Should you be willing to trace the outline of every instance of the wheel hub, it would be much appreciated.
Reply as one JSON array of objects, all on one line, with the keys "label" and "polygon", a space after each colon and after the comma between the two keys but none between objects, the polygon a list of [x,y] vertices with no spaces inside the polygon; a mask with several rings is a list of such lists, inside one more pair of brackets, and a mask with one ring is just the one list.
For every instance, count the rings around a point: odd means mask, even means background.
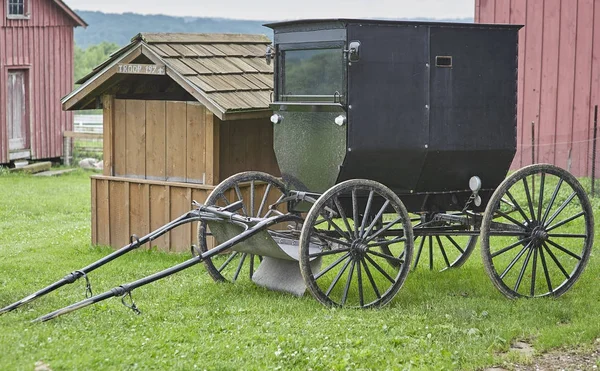
[{"label": "wheel hub", "polygon": [[361,260],[366,254],[368,249],[367,246],[362,239],[358,239],[360,240],[356,240],[351,244],[350,251],[351,256],[356,260]]},{"label": "wheel hub", "polygon": [[533,230],[531,234],[532,238],[533,244],[536,247],[540,247],[544,241],[548,240],[548,234],[542,226],[538,226],[533,229]]}]

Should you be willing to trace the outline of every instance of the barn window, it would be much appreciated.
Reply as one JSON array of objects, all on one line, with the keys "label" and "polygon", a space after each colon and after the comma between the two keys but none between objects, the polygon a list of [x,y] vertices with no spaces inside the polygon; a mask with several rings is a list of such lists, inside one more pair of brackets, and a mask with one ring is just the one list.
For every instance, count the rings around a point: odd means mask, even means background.
[{"label": "barn window", "polygon": [[8,18],[21,18],[28,17],[28,12],[26,8],[26,1],[28,0],[7,0],[7,6],[8,10],[7,14]]}]

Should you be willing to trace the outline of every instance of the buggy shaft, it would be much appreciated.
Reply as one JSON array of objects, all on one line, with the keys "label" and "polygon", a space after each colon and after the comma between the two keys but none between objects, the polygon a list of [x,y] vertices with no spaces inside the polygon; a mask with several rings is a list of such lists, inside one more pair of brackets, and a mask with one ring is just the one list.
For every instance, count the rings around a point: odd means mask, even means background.
[{"label": "buggy shaft", "polygon": [[23,305],[33,301],[38,298],[56,290],[64,285],[73,283],[82,277],[100,267],[125,254],[159,237],[174,228],[187,223],[199,220],[199,215],[198,210],[193,210],[181,216],[176,219],[141,238],[134,240],[133,235],[131,242],[127,245],[99,260],[85,267],[68,274],[63,278],[48,286],[18,301],[0,309],[0,315],[14,310]]},{"label": "buggy shaft", "polygon": [[222,243],[212,249],[172,267],[143,278],[130,283],[121,285],[108,291],[37,318],[32,322],[44,322],[58,317],[65,314],[88,306],[115,296],[123,296],[129,293],[135,289],[174,274],[197,264],[205,260],[228,250],[233,246],[251,237],[257,233],[273,225],[284,222],[294,220],[300,220],[298,216],[291,214],[282,214],[266,219],[249,228],[243,232],[229,240]]}]

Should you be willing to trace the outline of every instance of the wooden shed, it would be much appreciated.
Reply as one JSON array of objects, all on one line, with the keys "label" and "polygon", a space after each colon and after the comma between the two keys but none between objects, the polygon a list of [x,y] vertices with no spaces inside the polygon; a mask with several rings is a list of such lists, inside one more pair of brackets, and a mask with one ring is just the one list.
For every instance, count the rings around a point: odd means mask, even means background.
[{"label": "wooden shed", "polygon": [[72,130],[73,116],[71,112],[62,112],[59,99],[73,89],[73,62],[74,44],[73,31],[74,27],[87,27],[86,23],[61,0],[2,0],[0,8],[0,164],[5,164],[18,159],[38,159],[57,158],[62,156],[63,131]]},{"label": "wooden shed", "polygon": [[[265,50],[270,41],[266,36],[231,34],[149,34],[138,34],[130,44],[116,52],[105,62],[80,81],[81,86],[63,99],[63,110],[75,110],[103,107],[104,120],[104,169],[102,175],[92,176],[92,243],[118,247],[128,244],[130,234],[144,235],[191,209],[192,200],[203,202],[215,185],[227,177],[241,171],[256,170],[278,175],[279,171],[273,149],[273,131],[268,108],[272,86],[272,67],[265,62]],[[160,248],[172,251],[187,250],[196,240],[196,225],[188,225],[174,230],[152,243]]]}]

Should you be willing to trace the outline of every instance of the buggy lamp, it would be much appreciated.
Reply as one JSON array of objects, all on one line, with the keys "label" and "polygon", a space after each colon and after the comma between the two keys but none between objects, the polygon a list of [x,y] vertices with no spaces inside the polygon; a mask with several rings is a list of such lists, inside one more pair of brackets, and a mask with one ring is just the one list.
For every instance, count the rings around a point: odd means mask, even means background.
[{"label": "buggy lamp", "polygon": [[481,189],[482,185],[481,179],[477,176],[474,176],[470,178],[469,183],[469,187],[473,193],[472,198],[474,202],[477,207],[481,206],[482,201],[480,196],[478,194],[479,190]]},{"label": "buggy lamp", "polygon": [[481,189],[482,185],[481,179],[477,176],[474,176],[470,178],[469,183],[469,187],[473,192],[477,192]]},{"label": "buggy lamp", "polygon": [[283,118],[281,115],[277,114],[273,114],[270,118],[270,121],[274,124],[278,124],[282,122]]},{"label": "buggy lamp", "polygon": [[343,126],[346,122],[347,121],[346,116],[342,115],[340,115],[336,117],[334,121],[338,126]]}]

